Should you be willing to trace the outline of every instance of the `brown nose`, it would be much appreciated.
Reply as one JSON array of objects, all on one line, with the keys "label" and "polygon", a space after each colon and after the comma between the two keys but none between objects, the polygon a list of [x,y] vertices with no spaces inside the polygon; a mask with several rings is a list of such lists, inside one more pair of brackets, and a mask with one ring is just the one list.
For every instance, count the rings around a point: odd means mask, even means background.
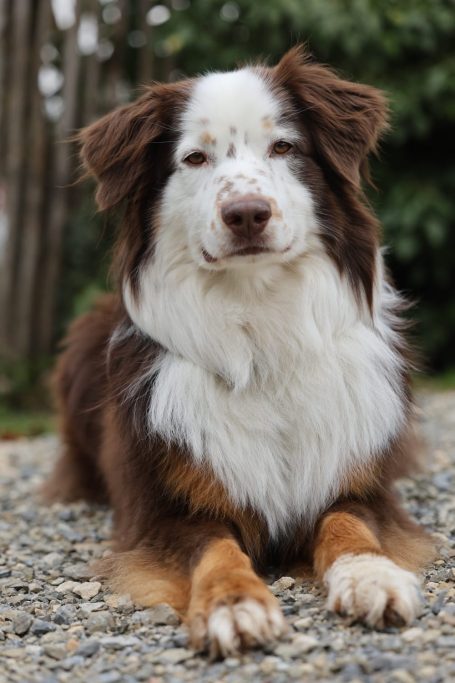
[{"label": "brown nose", "polygon": [[264,199],[258,198],[245,198],[226,202],[221,208],[221,216],[224,223],[236,236],[249,239],[255,237],[263,232],[272,214],[270,203]]}]

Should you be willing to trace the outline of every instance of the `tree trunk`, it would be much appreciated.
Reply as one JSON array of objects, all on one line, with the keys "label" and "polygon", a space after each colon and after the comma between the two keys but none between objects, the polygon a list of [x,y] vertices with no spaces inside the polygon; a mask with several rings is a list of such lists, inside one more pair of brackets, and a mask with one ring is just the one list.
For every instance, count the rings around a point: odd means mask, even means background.
[{"label": "tree trunk", "polygon": [[42,307],[44,303],[41,293],[43,273],[40,260],[44,238],[46,200],[46,175],[48,171],[46,154],[48,134],[48,127],[43,108],[43,98],[38,88],[38,72],[40,64],[40,49],[48,38],[50,32],[51,10],[49,2],[37,2],[35,8],[34,29],[30,47],[30,56],[28,86],[30,90],[30,105],[28,109],[29,124],[24,132],[24,145],[27,151],[27,161],[25,175],[25,202],[21,230],[24,236],[22,243],[15,292],[16,322],[14,333],[17,347],[24,356],[31,357],[38,356],[49,350],[42,342],[38,333],[38,322],[43,314]]},{"label": "tree trunk", "polygon": [[6,189],[5,202],[7,218],[7,232],[2,269],[2,290],[0,294],[0,353],[13,357],[28,352],[19,343],[16,333],[18,315],[16,298],[19,285],[18,279],[20,255],[24,237],[23,228],[27,150],[24,144],[24,133],[28,126],[27,114],[30,101],[29,60],[29,51],[25,48],[29,43],[33,28],[33,18],[34,2],[14,2],[12,6],[10,31],[12,38],[11,46],[23,46],[25,49],[12,49],[9,56],[9,71],[10,75],[6,109],[4,119],[8,137],[8,143],[6,155]]},{"label": "tree trunk", "polygon": [[41,349],[51,350],[54,330],[55,301],[60,270],[63,232],[67,222],[67,210],[70,185],[73,180],[74,156],[67,137],[74,133],[77,126],[78,94],[79,78],[81,59],[77,43],[77,36],[80,14],[80,2],[78,8],[75,24],[66,31],[63,52],[63,62],[64,82],[63,91],[64,111],[57,128],[57,140],[54,146],[54,180],[52,190],[52,200],[45,239],[46,248],[42,259],[41,313],[37,332]]}]

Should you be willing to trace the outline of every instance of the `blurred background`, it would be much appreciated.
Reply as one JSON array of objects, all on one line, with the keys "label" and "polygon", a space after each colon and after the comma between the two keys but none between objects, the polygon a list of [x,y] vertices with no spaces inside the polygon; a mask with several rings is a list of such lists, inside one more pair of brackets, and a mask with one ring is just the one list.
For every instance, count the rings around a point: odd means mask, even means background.
[{"label": "blurred background", "polygon": [[389,246],[387,261],[399,288],[416,302],[411,316],[418,321],[413,333],[423,352],[427,374],[439,385],[455,385],[455,232],[454,225],[455,181],[454,147],[455,95],[455,0],[93,0],[0,0],[0,438],[44,430],[50,426],[48,380],[58,342],[70,320],[90,306],[98,294],[109,286],[107,274],[114,229],[108,218],[97,215],[89,183],[73,184],[79,173],[76,149],[67,141],[74,131],[109,110],[136,97],[140,86],[152,80],[174,80],[211,69],[229,69],[247,60],[262,57],[273,63],[295,42],[305,41],[316,58],[337,68],[344,76],[383,88],[390,96],[393,128],[382,145],[381,160],[373,164],[373,178],[379,190],[371,192],[371,200],[383,224],[385,241]]}]

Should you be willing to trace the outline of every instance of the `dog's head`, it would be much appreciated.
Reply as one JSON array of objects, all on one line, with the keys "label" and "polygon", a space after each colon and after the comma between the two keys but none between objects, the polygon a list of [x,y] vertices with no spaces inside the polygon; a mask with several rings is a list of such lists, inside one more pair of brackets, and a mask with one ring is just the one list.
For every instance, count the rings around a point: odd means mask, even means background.
[{"label": "dog's head", "polygon": [[262,268],[271,263],[290,262],[314,248],[323,248],[348,275],[355,287],[370,299],[376,247],[376,224],[362,202],[361,178],[365,171],[368,153],[375,150],[379,134],[386,126],[386,105],[382,94],[373,88],[342,80],[326,67],[314,63],[301,48],[294,48],[273,68],[253,66],[227,73],[216,73],[173,84],[151,86],[140,99],[107,115],[80,133],[83,161],[98,181],[97,201],[103,210],[125,203],[124,226],[119,248],[121,277],[135,287],[142,266],[154,256],[167,260],[169,267],[181,262],[212,271]]}]

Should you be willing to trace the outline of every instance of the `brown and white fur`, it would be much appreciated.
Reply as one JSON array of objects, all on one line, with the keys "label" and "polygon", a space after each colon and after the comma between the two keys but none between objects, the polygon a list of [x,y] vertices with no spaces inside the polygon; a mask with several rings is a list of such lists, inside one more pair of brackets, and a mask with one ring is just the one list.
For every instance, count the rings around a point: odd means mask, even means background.
[{"label": "brown and white fur", "polygon": [[391,487],[395,478],[408,472],[413,462],[408,357],[398,316],[403,304],[384,273],[377,225],[360,186],[367,173],[367,160],[387,122],[384,96],[373,88],[345,81],[295,47],[273,69],[258,65],[166,85],[154,84],[135,102],[114,111],[81,132],[83,162],[98,183],[97,199],[101,209],[122,208],[114,267],[119,291],[72,325],[55,377],[62,415],[65,450],[47,489],[50,498],[108,500],[115,511],[115,551],[105,567],[112,585],[145,606],[168,600],[188,622],[192,645],[222,656],[280,637],[286,627],[277,602],[259,576],[274,567],[277,573],[308,566],[327,589],[329,608],[375,627],[412,622],[420,610],[419,583],[413,572],[431,553],[428,537],[401,510]]}]

